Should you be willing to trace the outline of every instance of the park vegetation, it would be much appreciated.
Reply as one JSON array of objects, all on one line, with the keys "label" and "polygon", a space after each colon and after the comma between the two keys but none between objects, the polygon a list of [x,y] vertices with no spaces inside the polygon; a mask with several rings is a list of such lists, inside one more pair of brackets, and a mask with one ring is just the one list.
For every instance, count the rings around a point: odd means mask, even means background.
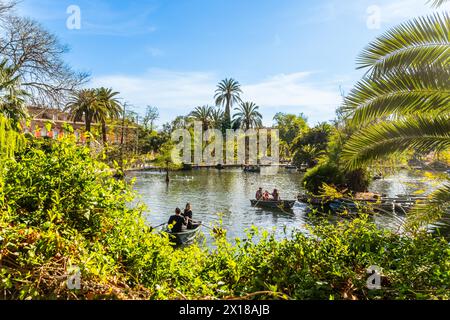
[{"label": "park vegetation", "polygon": [[[215,243],[213,248],[198,243],[186,249],[173,248],[169,238],[150,227],[142,215],[148,209],[134,200],[133,182],[117,178],[116,173],[136,161],[147,160],[168,171],[181,168],[170,162],[171,134],[176,129],[192,129],[193,121],[201,122],[203,129],[257,129],[263,127],[260,107],[254,102],[241,100],[242,88],[236,79],[226,79],[218,84],[215,94],[216,106],[199,106],[157,129],[155,122],[159,117],[158,108],[150,106],[142,118],[120,101],[119,93],[109,88],[83,88],[88,76],[73,70],[62,60],[67,48],[35,21],[15,16],[11,10],[15,3],[0,2],[1,40],[9,45],[2,46],[0,70],[0,299],[229,299],[238,297],[246,299],[450,299],[450,244],[440,233],[427,233],[425,226],[449,213],[450,189],[447,184],[431,196],[429,205],[417,209],[415,224],[406,225],[402,233],[380,229],[365,215],[331,224],[314,215],[319,222],[307,233],[295,231],[278,241],[274,235],[251,228],[246,239],[229,240],[219,222],[212,233]],[[308,169],[303,179],[306,190],[318,194],[325,186],[356,191],[366,190],[370,180],[369,166],[393,159],[416,160],[432,154],[444,163],[450,159],[449,83],[450,18],[448,14],[435,14],[407,22],[379,37],[364,50],[358,59],[358,66],[367,70],[366,75],[344,99],[343,105],[338,108],[336,122],[310,127],[304,115],[276,114],[273,127],[280,130],[282,159]],[[78,144],[68,125],[65,137],[54,139],[38,139],[21,133],[21,123],[28,121],[27,105],[56,106],[69,112],[73,120],[85,122],[86,145]],[[122,141],[118,146],[107,140],[110,125],[136,128],[136,143],[125,143],[127,131],[122,130]],[[381,268],[382,290],[367,289],[367,268],[374,265]],[[67,288],[68,274],[75,267],[80,269],[82,286],[78,291]],[[94,151],[93,144],[99,140],[103,148],[100,152]],[[443,0],[432,3],[437,7]]]}]

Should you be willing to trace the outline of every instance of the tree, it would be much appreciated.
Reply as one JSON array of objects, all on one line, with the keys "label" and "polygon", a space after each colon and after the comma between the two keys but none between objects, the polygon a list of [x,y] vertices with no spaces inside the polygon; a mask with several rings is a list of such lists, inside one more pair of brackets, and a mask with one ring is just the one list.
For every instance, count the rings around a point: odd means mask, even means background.
[{"label": "tree", "polygon": [[219,129],[222,127],[224,119],[224,112],[219,108],[214,108],[211,112],[211,124],[214,128]]},{"label": "tree", "polygon": [[226,79],[220,82],[217,87],[215,97],[217,107],[218,106],[225,106],[224,119],[224,129],[231,129],[231,110],[234,104],[242,102],[240,95],[242,92],[240,84],[236,80],[232,79]]},{"label": "tree", "polygon": [[115,92],[111,89],[103,88],[103,87],[96,90],[96,102],[101,106],[97,110],[97,117],[100,121],[102,126],[102,132],[103,144],[106,145],[107,141],[107,120],[117,120],[121,115],[123,111],[120,103],[117,97],[120,93]]},{"label": "tree", "polygon": [[[413,150],[424,154],[435,151],[450,150],[450,144],[450,17],[448,13],[436,14],[415,19],[394,28],[371,43],[358,59],[359,67],[368,69],[366,76],[360,81],[345,100],[345,107],[350,123],[359,128],[345,145],[342,155],[349,168],[361,167],[372,161]],[[446,187],[439,191],[435,198],[441,207],[450,208],[450,188]],[[445,1],[433,1],[437,6]]]},{"label": "tree", "polygon": [[293,144],[292,151],[294,155],[294,163],[298,166],[305,164],[310,168],[314,167],[318,163],[318,159],[326,153],[332,129],[330,125],[326,123],[322,123],[311,129],[302,135],[300,135],[294,140]]},{"label": "tree", "polygon": [[361,55],[359,59],[360,66],[369,68],[367,76],[359,82],[346,99],[345,104],[351,122],[360,128],[345,145],[343,156],[351,167],[357,167],[375,159],[379,159],[392,154],[412,149],[425,153],[450,148],[450,69],[449,65],[450,41],[450,18],[448,14],[436,14],[428,17],[416,19],[393,29],[373,42]]},{"label": "tree", "polygon": [[[95,89],[84,89],[74,93],[70,98],[68,103],[66,106],[66,110],[70,113],[71,117],[74,122],[85,121],[85,130],[90,134],[91,130],[92,123],[96,122],[100,122],[102,118],[99,114],[104,114],[105,112],[102,105],[98,103],[97,98],[98,98],[97,93]],[[87,138],[88,144],[90,144],[90,137]]]},{"label": "tree", "polygon": [[0,114],[2,114],[7,118],[12,120],[16,124],[22,119],[26,118],[28,114],[25,105],[25,98],[27,97],[27,93],[21,89],[21,84],[19,76],[15,75],[13,69],[7,65],[7,60],[3,60],[0,64]]},{"label": "tree", "polygon": [[202,106],[200,107],[196,107],[194,111],[189,115],[189,118],[195,121],[201,122],[203,131],[205,131],[209,129],[212,123],[212,119],[211,117],[213,110],[210,106]]},{"label": "tree", "polygon": [[258,128],[262,127],[262,116],[259,112],[259,106],[252,102],[243,102],[239,107],[235,108],[236,113],[233,118],[234,121],[238,121],[241,125],[241,129],[248,130],[252,128]]},{"label": "tree", "polygon": [[279,134],[281,145],[283,145],[286,150],[283,154],[288,157],[293,153],[294,143],[295,139],[303,134],[308,131],[307,119],[302,113],[298,116],[292,114],[278,113],[274,116],[275,128],[279,130]]},{"label": "tree", "polygon": [[67,100],[71,93],[85,83],[88,77],[87,73],[79,73],[72,70],[63,60],[63,56],[68,50],[67,46],[61,45],[57,37],[46,30],[37,22],[31,19],[14,16],[10,11],[14,5],[14,2],[9,2],[5,5],[0,5],[0,14],[3,8],[2,22],[0,25],[0,55],[7,60],[12,72],[12,76],[20,79],[23,87],[29,94],[28,99],[30,104],[53,107],[59,107],[66,104]]},{"label": "tree", "polygon": [[158,119],[159,119],[159,112],[157,107],[147,106],[146,113],[143,119],[143,123],[146,130],[148,130],[150,124],[150,131],[153,131],[154,126],[154,122]]}]

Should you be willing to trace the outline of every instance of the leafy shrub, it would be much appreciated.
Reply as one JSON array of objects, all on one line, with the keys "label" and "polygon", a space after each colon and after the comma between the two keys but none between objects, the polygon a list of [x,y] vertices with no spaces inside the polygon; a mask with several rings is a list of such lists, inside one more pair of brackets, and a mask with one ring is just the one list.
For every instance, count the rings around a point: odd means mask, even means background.
[{"label": "leafy shrub", "polygon": [[[231,297],[273,299],[450,299],[450,247],[448,242],[429,234],[419,234],[415,237],[409,237],[378,229],[364,217],[332,225],[327,223],[311,228],[309,235],[294,231],[290,237],[280,241],[272,234],[252,228],[245,239],[237,239],[235,244],[230,243],[222,232],[216,232],[214,250],[196,244],[186,249],[173,249],[167,237],[149,228],[142,217],[143,207],[126,205],[133,199],[131,184],[112,178],[112,173],[102,164],[92,159],[85,148],[77,147],[70,139],[57,142],[48,141],[32,145],[15,160],[4,163],[0,177],[0,298],[7,299],[174,299],[227,298]],[[375,264],[383,269],[383,290],[369,291],[366,286],[366,268]],[[66,283],[70,266],[78,266],[81,272],[82,290],[68,290]]]},{"label": "leafy shrub", "polygon": [[306,189],[310,192],[314,194],[318,194],[320,189],[323,184],[338,186],[344,184],[344,177],[340,170],[338,166],[329,162],[319,164],[319,165],[307,171],[303,178],[303,183]]}]

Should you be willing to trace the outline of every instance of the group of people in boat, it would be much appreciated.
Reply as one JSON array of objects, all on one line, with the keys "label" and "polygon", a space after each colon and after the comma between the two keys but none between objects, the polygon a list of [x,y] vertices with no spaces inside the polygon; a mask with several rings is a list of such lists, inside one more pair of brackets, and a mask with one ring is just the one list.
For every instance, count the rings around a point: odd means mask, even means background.
[{"label": "group of people in boat", "polygon": [[182,212],[180,208],[176,208],[175,211],[175,215],[172,215],[169,219],[168,224],[170,229],[172,233],[178,233],[187,230],[194,229],[193,215],[191,203],[187,203],[185,208],[183,212]]},{"label": "group of people in boat", "polygon": [[260,187],[256,193],[256,197],[255,195],[256,200],[261,201],[281,201],[281,198],[279,193],[277,189],[274,189],[272,193],[270,193],[267,190],[263,192],[263,189]]}]

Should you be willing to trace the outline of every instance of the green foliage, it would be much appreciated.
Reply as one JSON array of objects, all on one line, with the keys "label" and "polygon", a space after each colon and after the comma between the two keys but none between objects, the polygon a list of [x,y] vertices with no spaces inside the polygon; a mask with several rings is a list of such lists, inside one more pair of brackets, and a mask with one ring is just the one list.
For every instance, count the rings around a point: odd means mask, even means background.
[{"label": "green foliage", "polygon": [[243,102],[234,110],[238,112],[233,116],[233,122],[239,123],[241,128],[245,130],[260,128],[262,127],[262,116],[259,111],[259,106],[252,102]]},{"label": "green foliage", "polygon": [[281,155],[288,157],[293,153],[294,146],[294,142],[297,137],[301,136],[307,132],[309,128],[308,126],[306,117],[302,114],[298,116],[292,114],[278,113],[274,116],[275,128],[279,130],[280,145],[286,146],[287,150]]},{"label": "green foliage", "polygon": [[320,189],[324,183],[330,185],[339,186],[344,184],[344,176],[341,171],[339,167],[335,164],[328,162],[320,164],[313,168],[307,171],[307,172],[303,178],[303,182],[305,189],[314,194],[318,194]]},{"label": "green foliage", "polygon": [[224,114],[223,125],[223,129],[226,130],[231,128],[231,110],[234,104],[242,102],[241,97],[242,92],[241,85],[234,79],[230,78],[221,81],[217,86],[215,93],[216,106],[220,106],[225,107]]},{"label": "green foliage", "polygon": [[[130,184],[121,180],[114,180],[105,166],[91,158],[87,149],[78,147],[71,141],[34,140],[15,160],[8,160],[0,173],[4,183],[0,183],[0,298],[11,299],[209,299],[219,298],[308,299],[450,299],[450,248],[448,242],[432,235],[419,233],[414,237],[407,237],[379,229],[364,217],[334,225],[324,223],[310,229],[309,235],[296,231],[283,241],[276,240],[274,235],[251,228],[245,239],[237,239],[235,244],[230,243],[223,232],[214,232],[215,242],[214,250],[195,245],[185,249],[173,249],[167,236],[150,229],[142,217],[143,207],[130,205],[134,197]],[[382,268],[383,290],[369,291],[366,286],[367,268],[375,264]],[[79,267],[81,274],[81,290],[67,290],[66,281],[71,266]]]},{"label": "green foliage", "polygon": [[305,164],[310,168],[318,164],[320,157],[324,156],[327,150],[330,138],[332,131],[332,127],[326,123],[322,123],[303,134],[298,136],[294,141],[291,149],[294,154],[294,163],[298,166]]},{"label": "green foliage", "polygon": [[353,124],[359,127],[344,148],[343,156],[349,167],[359,167],[373,160],[406,150],[414,150],[423,153],[449,148],[449,135],[448,120],[450,109],[450,72],[449,68],[450,32],[450,16],[444,13],[413,20],[394,28],[373,42],[369,46],[360,56],[359,63],[362,68],[368,68],[369,72],[356,86],[346,99],[344,108]]},{"label": "green foliage", "polygon": [[0,114],[10,119],[17,125],[19,121],[27,117],[28,114],[25,105],[25,98],[28,96],[27,92],[22,89],[21,81],[22,81],[21,77],[16,75],[16,71],[13,67],[8,65],[8,60],[4,59],[0,62]]},{"label": "green foliage", "polygon": [[18,132],[18,128],[14,129],[13,125],[10,119],[4,117],[4,116],[0,115],[0,167],[2,164],[2,160],[5,158],[12,158],[15,152],[24,146],[24,141],[25,139],[23,135]]}]

